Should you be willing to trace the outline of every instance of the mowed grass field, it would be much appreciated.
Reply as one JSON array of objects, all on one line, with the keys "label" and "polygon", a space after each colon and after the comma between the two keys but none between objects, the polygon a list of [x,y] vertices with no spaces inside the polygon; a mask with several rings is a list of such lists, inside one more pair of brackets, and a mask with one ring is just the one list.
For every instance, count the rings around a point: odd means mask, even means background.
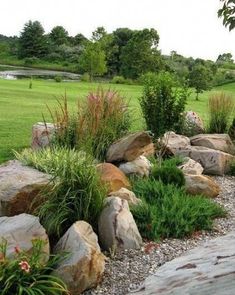
[{"label": "mowed grass field", "polygon": [[[70,109],[76,111],[77,105],[77,101],[83,99],[89,91],[95,91],[100,84],[96,83],[72,82],[65,82],[57,83],[53,81],[41,80],[34,80],[32,89],[29,89],[29,79],[15,80],[6,80],[0,79],[0,163],[12,158],[13,157],[12,150],[20,150],[31,145],[31,133],[32,125],[37,122],[42,121],[42,113],[47,121],[51,121],[49,113],[46,106],[47,105],[52,109],[57,106],[56,99],[61,98],[66,93]],[[144,128],[144,121],[140,109],[139,102],[142,92],[142,86],[132,85],[124,85],[102,84],[103,87],[107,89],[110,88],[119,91],[129,102],[133,118],[132,130],[139,130]],[[199,101],[195,101],[195,96],[193,93],[188,100],[187,106],[187,110],[192,110],[199,113],[205,121],[209,119],[207,110],[208,98],[213,92],[222,91],[228,92],[233,94],[235,100],[235,83],[215,88],[211,91],[202,94]]]}]

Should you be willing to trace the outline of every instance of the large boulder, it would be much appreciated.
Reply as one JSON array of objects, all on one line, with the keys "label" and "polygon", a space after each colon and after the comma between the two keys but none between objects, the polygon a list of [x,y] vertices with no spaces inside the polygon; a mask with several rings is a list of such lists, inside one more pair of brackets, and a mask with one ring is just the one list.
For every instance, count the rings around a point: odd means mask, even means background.
[{"label": "large boulder", "polygon": [[146,176],[148,177],[150,172],[151,166],[151,164],[149,160],[144,156],[140,156],[134,160],[130,162],[123,163],[119,165],[119,168],[124,174],[129,175],[137,175],[142,177]]},{"label": "large boulder", "polygon": [[45,245],[43,247],[43,252],[46,254],[43,258],[45,261],[48,260],[49,254],[49,242],[48,237],[45,230],[39,222],[39,218],[28,214],[21,214],[16,216],[10,217],[0,217],[0,244],[3,240],[7,240],[7,256],[13,257],[15,253],[15,248],[16,246],[19,250],[23,250],[30,253],[32,250],[32,241],[38,239],[36,240],[41,240],[45,242]]},{"label": "large boulder", "polygon": [[156,295],[206,295],[212,294],[221,295],[230,295],[234,294],[235,286],[235,281],[234,277],[235,269],[235,254],[234,250],[235,238],[235,230],[227,235],[208,241],[204,245],[194,248],[183,255],[166,263],[159,268],[156,273],[148,277],[138,291],[130,293],[128,295]]},{"label": "large boulder", "polygon": [[218,184],[211,178],[207,176],[203,175],[193,175],[187,174],[189,175],[185,175],[185,187],[187,192],[192,195],[203,195],[207,197],[213,198],[218,196],[220,192],[220,188]]},{"label": "large boulder", "polygon": [[30,209],[33,199],[39,195],[40,191],[47,186],[50,179],[50,176],[37,170],[23,165],[18,161],[14,161],[10,161],[0,166],[0,216],[11,216],[23,213],[27,213],[30,212]]},{"label": "large boulder", "polygon": [[99,173],[101,177],[102,182],[107,186],[108,192],[116,191],[122,188],[122,187],[127,188],[129,189],[131,186],[127,178],[123,172],[118,168],[114,165],[110,163],[101,163],[96,166]]},{"label": "large boulder", "polygon": [[184,162],[180,165],[177,167],[182,170],[184,174],[200,175],[202,174],[204,169],[203,168],[201,164],[188,157],[185,157],[184,160]]},{"label": "large boulder", "polygon": [[116,249],[114,250],[125,249],[139,249],[142,243],[142,239],[140,235],[137,227],[133,217],[129,209],[128,202],[124,200],[117,197],[110,197],[106,199],[106,203],[104,208],[100,216],[98,223],[99,238],[102,246],[105,250]]},{"label": "large boulder", "polygon": [[137,198],[135,194],[131,191],[125,188],[122,188],[117,191],[109,193],[108,197],[119,197],[121,199],[128,201],[128,204],[131,205],[137,205],[141,203],[141,199]]},{"label": "large boulder", "polygon": [[199,115],[195,112],[191,111],[187,111],[185,114],[185,124],[188,132],[192,134],[196,134],[203,133],[204,131],[204,125],[202,120]]},{"label": "large boulder", "polygon": [[98,243],[97,235],[93,231],[92,227],[84,221],[78,221],[73,224],[59,241],[55,248],[55,253],[65,252],[69,253],[68,257],[60,263],[54,273],[62,279],[67,285],[71,295],[81,294],[84,290],[96,287],[99,283],[101,281],[105,266],[105,256],[101,252]]},{"label": "large boulder", "polygon": [[152,143],[152,139],[150,135],[146,132],[137,132],[132,134],[131,134],[124,137],[113,143],[108,149],[106,158],[107,162],[127,162],[135,160],[136,158],[145,153],[145,154],[149,154],[148,150],[150,150],[150,154],[153,147],[154,146],[148,146]]},{"label": "large boulder", "polygon": [[200,134],[190,138],[191,144],[191,145],[196,146],[202,146],[207,147],[213,149],[222,151],[226,153],[233,154],[235,153],[235,147],[231,139],[228,134]]},{"label": "large boulder", "polygon": [[174,132],[166,132],[162,138],[159,142],[159,144],[164,146],[166,150],[166,153],[172,155],[176,155],[177,151],[179,151],[188,147],[189,145],[190,147],[190,140],[188,137],[181,135],[179,135]]},{"label": "large boulder", "polygon": [[36,150],[39,149],[49,146],[50,142],[51,139],[56,129],[54,124],[50,123],[47,123],[39,122],[35,124],[34,124],[32,128],[32,142],[31,147]]},{"label": "large boulder", "polygon": [[175,151],[175,154],[181,156],[185,157],[189,157],[197,162],[198,162],[203,166],[205,175],[206,174],[217,175],[223,175],[228,172],[229,172],[230,168],[230,165],[231,161],[235,160],[235,157],[229,154],[216,150],[204,147],[198,146],[188,146],[183,149],[179,149]]}]

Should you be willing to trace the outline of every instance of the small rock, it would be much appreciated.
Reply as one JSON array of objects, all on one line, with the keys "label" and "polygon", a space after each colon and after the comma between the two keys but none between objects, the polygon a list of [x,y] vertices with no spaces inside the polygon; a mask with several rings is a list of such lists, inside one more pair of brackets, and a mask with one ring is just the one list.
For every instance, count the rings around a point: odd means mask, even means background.
[{"label": "small rock", "polygon": [[120,199],[127,200],[129,205],[137,205],[141,203],[141,200],[135,196],[134,192],[133,192],[125,188],[122,188],[117,191],[109,193],[109,197],[119,197]]},{"label": "small rock", "polygon": [[193,160],[188,157],[185,157],[184,159],[184,163],[181,165],[177,167],[182,170],[184,174],[200,175],[202,174],[204,169],[203,168],[201,164]]},{"label": "small rock", "polygon": [[32,126],[32,143],[31,145],[32,149],[36,150],[39,149],[44,148],[50,145],[50,141],[56,129],[53,123],[45,123],[39,122]]},{"label": "small rock", "polygon": [[130,162],[123,163],[119,165],[119,168],[124,174],[129,175],[133,174],[136,175],[143,177],[146,176],[148,177],[150,172],[151,166],[151,164],[149,160],[144,156],[140,156],[134,160]]}]

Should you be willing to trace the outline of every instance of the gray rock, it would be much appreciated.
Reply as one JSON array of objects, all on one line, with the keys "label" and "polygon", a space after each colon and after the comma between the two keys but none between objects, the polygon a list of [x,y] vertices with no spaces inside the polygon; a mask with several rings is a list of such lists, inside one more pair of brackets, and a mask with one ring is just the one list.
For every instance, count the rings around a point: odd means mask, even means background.
[{"label": "gray rock", "polygon": [[49,123],[37,122],[39,123],[34,124],[32,128],[32,142],[31,147],[36,150],[39,149],[44,148],[50,145],[50,141],[56,129],[54,125],[55,124]]},{"label": "gray rock", "polygon": [[159,143],[162,145],[164,145],[167,153],[172,155],[176,155],[177,152],[190,146],[190,140],[188,137],[181,135],[177,134],[174,132],[166,132],[163,137],[160,141]]},{"label": "gray rock", "polygon": [[220,295],[233,295],[235,288],[235,233],[234,231],[229,234],[215,239],[208,242],[203,246],[198,247],[190,251],[186,254],[167,263],[160,267],[156,273],[146,279],[140,290],[130,294],[147,295],[153,295],[157,294],[161,295],[209,295],[213,294]]},{"label": "gray rock", "polygon": [[177,155],[185,157],[189,157],[202,165],[204,169],[204,173],[207,174],[218,175],[222,175],[228,172],[229,172],[231,160],[232,162],[235,158],[235,157],[229,154],[216,150],[204,147],[198,146],[189,146],[184,148],[175,150],[175,155]]},{"label": "gray rock", "polygon": [[[149,149],[151,142],[152,144],[152,139],[148,133],[146,132],[137,132],[132,134],[131,134],[124,137],[113,143],[108,149],[106,158],[107,162],[123,162],[121,161],[127,162],[132,161],[139,157],[140,155],[145,154],[149,154]],[[155,147],[151,146],[151,151],[152,149],[154,154],[154,148]]]},{"label": "gray rock", "polygon": [[45,260],[48,260],[49,250],[49,242],[48,237],[45,230],[39,222],[39,218],[28,214],[21,214],[16,216],[10,217],[0,217],[0,243],[3,239],[7,240],[7,256],[12,257],[15,253],[15,249],[16,245],[20,249],[31,253],[32,247],[32,240],[39,239],[45,241],[45,244],[43,248],[43,252],[45,253]]},{"label": "gray rock", "polygon": [[142,243],[142,239],[140,235],[137,227],[133,217],[129,209],[128,202],[124,200],[117,197],[110,197],[106,199],[105,207],[103,210],[99,219],[98,225],[99,237],[102,246],[105,250],[116,249],[139,249]]},{"label": "gray rock", "polygon": [[235,147],[231,139],[228,134],[200,134],[190,138],[191,144],[191,145],[198,146],[202,146],[217,150],[223,151],[223,152],[235,155]]},{"label": "gray rock", "polygon": [[50,176],[37,170],[23,165],[18,161],[10,161],[0,166],[0,216],[11,216],[23,213],[29,213],[31,204],[35,197],[37,197],[40,192],[48,183],[50,179]]},{"label": "gray rock", "polygon": [[185,114],[185,124],[188,132],[192,134],[196,134],[204,132],[204,125],[202,120],[199,115],[195,112],[191,111],[187,111]]},{"label": "gray rock", "polygon": [[178,168],[182,170],[184,174],[200,175],[202,174],[204,169],[203,168],[201,164],[188,157],[184,158],[184,161],[182,165],[178,166]]},{"label": "gray rock", "polygon": [[62,279],[66,284],[69,290],[71,295],[76,295],[81,293],[85,290],[96,286],[101,281],[104,270],[105,264],[105,256],[101,253],[97,237],[92,228],[87,222],[83,221],[78,221],[73,224],[59,241],[55,248],[55,252],[69,252],[68,257],[63,261],[60,264],[54,273]]}]

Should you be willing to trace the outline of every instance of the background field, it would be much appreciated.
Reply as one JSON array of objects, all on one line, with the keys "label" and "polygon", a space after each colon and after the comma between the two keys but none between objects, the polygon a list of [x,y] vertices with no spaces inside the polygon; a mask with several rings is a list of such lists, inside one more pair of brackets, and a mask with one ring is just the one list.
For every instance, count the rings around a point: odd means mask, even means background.
[{"label": "background field", "polygon": [[[56,104],[56,98],[60,98],[66,92],[70,108],[73,108],[76,112],[76,103],[78,99],[82,99],[89,91],[94,90],[98,87],[99,83],[65,82],[57,83],[53,81],[37,80],[33,81],[33,88],[29,90],[29,80],[25,79],[19,80],[6,80],[0,79],[0,163],[12,157],[12,149],[19,150],[30,145],[31,139],[31,129],[33,124],[42,120],[42,114],[44,114],[47,120],[51,120],[46,107],[47,103],[52,109]],[[139,105],[138,99],[141,95],[142,91],[142,86],[132,85],[123,85],[101,84],[106,88],[110,88],[118,90],[130,103],[131,110],[133,115],[133,119],[132,130],[142,129],[144,124]],[[208,96],[214,91],[226,91],[235,94],[235,83],[218,87],[209,92],[206,92],[200,96],[200,101],[195,101],[195,96],[193,92],[189,99],[187,106],[187,110],[192,110],[198,112],[206,122],[208,118],[207,109]]]}]

